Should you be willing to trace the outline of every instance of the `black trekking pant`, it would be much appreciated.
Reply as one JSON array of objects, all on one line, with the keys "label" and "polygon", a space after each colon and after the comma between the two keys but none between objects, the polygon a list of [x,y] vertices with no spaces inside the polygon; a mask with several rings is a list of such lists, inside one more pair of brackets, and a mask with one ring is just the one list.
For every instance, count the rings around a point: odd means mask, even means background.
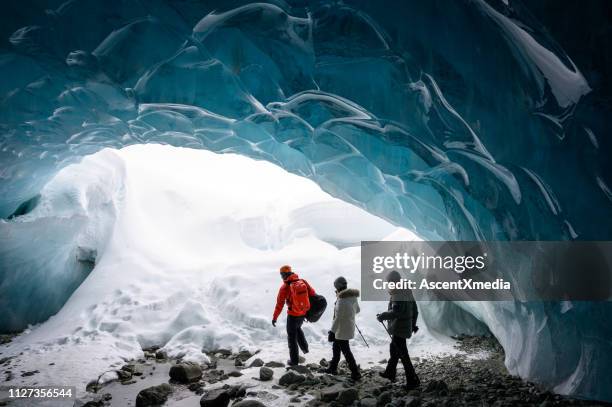
[{"label": "black trekking pant", "polygon": [[304,353],[308,353],[308,345],[302,327],[305,317],[299,317],[288,315],[286,327],[287,331],[288,343],[290,358],[291,362],[295,364],[299,364],[299,353],[298,346],[302,351]]},{"label": "black trekking pant", "polygon": [[332,371],[336,371],[340,361],[341,353],[343,354],[351,372],[354,373],[358,373],[358,368],[356,362],[349,345],[349,340],[341,340],[335,339],[333,343],[333,347],[332,349],[333,353],[332,358],[330,362],[330,368]]},{"label": "black trekking pant", "polygon": [[407,340],[408,339],[393,335],[391,344],[390,345],[390,357],[385,372],[389,378],[395,379],[397,371],[397,366],[399,359],[402,362],[405,372],[407,382],[413,382],[417,380],[417,375],[411,362],[407,348]]}]

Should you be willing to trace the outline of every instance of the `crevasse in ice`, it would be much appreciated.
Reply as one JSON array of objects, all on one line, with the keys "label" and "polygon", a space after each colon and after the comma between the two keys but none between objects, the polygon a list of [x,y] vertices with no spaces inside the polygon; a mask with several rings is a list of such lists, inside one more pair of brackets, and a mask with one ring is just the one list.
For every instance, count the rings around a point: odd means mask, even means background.
[{"label": "crevasse in ice", "polygon": [[[42,0],[28,8],[4,4],[0,66],[0,163],[0,215],[14,219],[0,223],[0,306],[11,311],[0,315],[0,329],[9,330],[43,320],[58,309],[90,270],[104,239],[73,240],[89,228],[112,228],[114,206],[104,198],[120,192],[121,185],[108,180],[108,191],[88,191],[86,195],[70,197],[83,203],[84,214],[62,217],[62,207],[47,208],[67,231],[60,237],[43,235],[44,225],[26,222],[46,182],[63,167],[105,147],[119,147],[140,143],[157,143],[235,153],[269,161],[317,182],[325,191],[417,233],[425,239],[512,240],[608,239],[612,230],[610,172],[606,93],[595,75],[586,76],[523,3],[494,1],[404,1],[393,9],[366,1],[235,4],[232,9],[222,2],[103,2],[70,0],[60,5]],[[504,345],[509,371],[570,394],[612,400],[610,331],[612,310],[608,303],[463,303],[430,304],[423,313],[431,329],[448,334],[487,327]],[[24,241],[37,234],[40,253],[23,253]]]}]

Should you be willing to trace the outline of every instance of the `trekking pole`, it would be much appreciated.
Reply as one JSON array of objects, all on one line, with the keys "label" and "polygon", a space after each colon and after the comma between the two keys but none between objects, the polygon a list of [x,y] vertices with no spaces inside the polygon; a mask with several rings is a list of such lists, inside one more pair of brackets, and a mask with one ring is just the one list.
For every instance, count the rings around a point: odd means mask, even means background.
[{"label": "trekking pole", "polygon": [[366,340],[361,331],[357,325],[356,323],[355,326],[359,334],[367,347],[369,348],[369,345]]},{"label": "trekking pole", "polygon": [[385,321],[380,321],[384,328],[387,333],[392,340],[393,338],[384,322]]}]

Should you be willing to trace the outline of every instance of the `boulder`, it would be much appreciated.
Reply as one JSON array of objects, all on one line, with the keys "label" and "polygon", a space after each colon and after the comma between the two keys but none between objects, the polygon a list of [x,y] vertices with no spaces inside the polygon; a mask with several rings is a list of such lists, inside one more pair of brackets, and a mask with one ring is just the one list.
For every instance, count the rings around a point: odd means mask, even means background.
[{"label": "boulder", "polygon": [[297,365],[293,366],[289,366],[291,367],[287,368],[301,374],[307,375],[311,374],[310,370],[307,366],[301,365]]},{"label": "boulder", "polygon": [[376,407],[377,405],[377,401],[375,398],[371,397],[367,397],[360,400],[360,406],[363,407]]},{"label": "boulder", "polygon": [[448,394],[448,387],[446,383],[442,380],[432,380],[426,386],[424,391],[428,393],[444,394]]},{"label": "boulder", "polygon": [[198,365],[191,363],[183,363],[172,366],[169,372],[170,378],[180,383],[191,383],[199,380],[202,376],[202,369]]},{"label": "boulder", "polygon": [[119,380],[123,382],[124,381],[128,381],[132,379],[132,373],[129,371],[121,369],[122,370],[117,370],[116,372]]},{"label": "boulder", "polygon": [[231,399],[234,399],[238,398],[243,397],[246,395],[247,387],[243,385],[236,385],[229,387],[228,391]]},{"label": "boulder", "polygon": [[340,392],[344,390],[344,388],[341,384],[337,384],[332,386],[325,388],[321,390],[320,397],[321,401],[326,402],[330,402],[337,399],[340,393]]},{"label": "boulder", "polygon": [[227,373],[228,376],[231,377],[239,377],[243,375],[240,371],[235,370]]},{"label": "boulder", "polygon": [[268,367],[273,368],[285,367],[285,364],[281,362],[275,361],[269,361],[264,364],[264,366]]},{"label": "boulder", "polygon": [[261,367],[259,371],[259,377],[261,381],[268,381],[272,379],[274,374],[273,370],[269,368],[264,366],[265,367]]},{"label": "boulder", "polygon": [[257,400],[243,400],[233,404],[232,407],[266,407],[266,405],[261,402]]},{"label": "boulder", "polygon": [[337,401],[340,404],[346,406],[353,404],[353,402],[359,398],[359,393],[357,389],[353,388],[348,388],[343,390],[338,394]]},{"label": "boulder", "polygon": [[407,396],[405,399],[405,407],[416,407],[420,406],[421,402],[421,400],[419,397]]},{"label": "boulder", "polygon": [[262,359],[258,358],[254,359],[249,366],[250,367],[259,367],[264,366],[264,361]]},{"label": "boulder", "polygon": [[137,396],[136,401],[136,407],[144,407],[161,405],[167,401],[168,397],[172,392],[172,387],[168,384],[165,383],[160,385],[147,388],[140,391]]},{"label": "boulder", "polygon": [[242,350],[236,355],[236,359],[242,361],[240,362],[244,362],[252,357],[254,354],[247,350]]},{"label": "boulder", "polygon": [[305,381],[305,376],[302,375],[290,370],[290,371],[286,372],[279,380],[279,384],[283,386],[288,386],[292,384],[296,384],[301,383]]},{"label": "boulder", "polygon": [[380,407],[385,406],[392,401],[393,397],[393,393],[390,391],[384,391],[378,396],[377,401],[377,406]]},{"label": "boulder", "polygon": [[205,395],[200,399],[200,407],[227,407],[230,402],[230,395],[228,391],[224,389],[217,389],[211,391]]}]

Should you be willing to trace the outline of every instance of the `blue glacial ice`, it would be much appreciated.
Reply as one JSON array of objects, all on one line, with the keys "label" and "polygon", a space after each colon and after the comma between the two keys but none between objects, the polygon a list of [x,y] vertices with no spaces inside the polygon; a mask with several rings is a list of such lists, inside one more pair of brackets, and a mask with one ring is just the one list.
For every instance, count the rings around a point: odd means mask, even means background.
[{"label": "blue glacial ice", "polygon": [[[41,321],[57,311],[85,277],[104,241],[72,239],[88,228],[108,228],[114,216],[110,197],[121,187],[110,182],[107,190],[87,194],[90,212],[61,217],[62,208],[48,208],[65,231],[60,238],[44,235],[44,224],[28,223],[27,212],[33,208],[48,181],[62,168],[104,148],[146,143],[157,143],[244,155],[278,164],[290,172],[312,179],[329,193],[429,239],[468,240],[607,240],[612,233],[609,122],[609,95],[596,74],[584,74],[527,6],[515,1],[406,1],[392,9],[368,1],[302,1],[247,4],[238,0],[231,9],[219,1],[197,3],[168,1],[106,3],[101,1],[70,0],[62,4],[41,0],[29,8],[12,6],[2,15],[4,40],[0,48],[0,216],[13,219],[0,222],[0,306],[0,330],[13,330]],[[508,370],[564,393],[612,401],[611,346],[612,307],[607,303],[461,303],[431,304],[424,313],[429,329],[447,334],[490,330],[505,348]],[[32,234],[39,235],[38,253],[25,252]]]}]

